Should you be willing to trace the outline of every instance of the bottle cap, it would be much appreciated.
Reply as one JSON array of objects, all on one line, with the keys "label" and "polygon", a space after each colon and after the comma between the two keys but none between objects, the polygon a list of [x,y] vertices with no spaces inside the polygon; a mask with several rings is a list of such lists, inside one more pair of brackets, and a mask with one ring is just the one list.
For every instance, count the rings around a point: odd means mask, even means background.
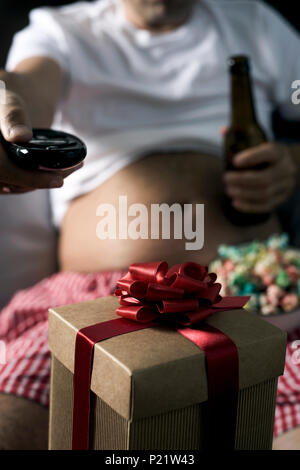
[{"label": "bottle cap", "polygon": [[250,70],[250,61],[248,57],[244,56],[240,55],[242,56],[234,56],[229,58],[228,63],[230,71],[231,74],[240,75],[244,74],[248,74]]}]

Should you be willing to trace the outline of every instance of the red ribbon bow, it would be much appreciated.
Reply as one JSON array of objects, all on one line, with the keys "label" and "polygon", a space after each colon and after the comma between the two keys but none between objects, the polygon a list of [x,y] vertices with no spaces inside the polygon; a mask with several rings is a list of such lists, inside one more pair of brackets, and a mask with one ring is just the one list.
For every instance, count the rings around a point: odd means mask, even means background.
[{"label": "red ribbon bow", "polygon": [[116,310],[117,314],[125,318],[142,323],[148,323],[152,321],[172,316],[172,319],[184,326],[190,326],[198,323],[217,311],[221,311],[243,307],[250,297],[227,297],[223,298],[220,296],[221,284],[215,282],[217,278],[216,273],[208,273],[208,268],[193,262],[188,262],[176,265],[169,269],[166,261],[149,263],[137,263],[130,266],[127,274],[117,282],[118,288],[114,294],[119,297],[120,307]]},{"label": "red ribbon bow", "polygon": [[195,263],[189,262],[169,268],[166,262],[132,264],[127,274],[117,282],[118,289],[115,293],[119,298],[121,306],[115,312],[125,318],[117,318],[83,328],[77,332],[75,350],[73,416],[72,449],[89,449],[90,387],[94,344],[106,339],[159,325],[159,320],[164,318],[175,320],[175,325],[171,324],[177,332],[191,341],[204,351],[206,356],[208,389],[208,421],[207,437],[208,447],[216,441],[218,446],[228,449],[234,447],[238,384],[238,352],[236,346],[229,337],[213,326],[203,324],[195,325],[215,312],[242,308],[250,297],[220,297],[221,284],[215,283],[217,276],[208,272],[207,268]]}]

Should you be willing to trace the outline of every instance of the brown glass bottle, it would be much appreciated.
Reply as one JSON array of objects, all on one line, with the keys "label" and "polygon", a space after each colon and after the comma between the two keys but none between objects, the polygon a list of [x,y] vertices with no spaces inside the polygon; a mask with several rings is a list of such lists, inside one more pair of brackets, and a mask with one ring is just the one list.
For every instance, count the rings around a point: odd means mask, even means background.
[{"label": "brown glass bottle", "polygon": [[[233,164],[234,156],[238,153],[249,148],[257,146],[267,141],[266,135],[257,120],[253,96],[249,60],[246,56],[236,56],[229,59],[229,67],[231,78],[231,124],[224,137],[225,169],[232,171],[246,171],[241,169],[237,169]],[[228,220],[233,224],[239,226],[245,226],[261,224],[269,218],[270,214],[261,213],[253,214],[244,213],[239,211],[232,206],[231,200],[228,196],[224,196],[224,212]],[[258,170],[265,168],[265,164],[258,167],[254,167]]]}]

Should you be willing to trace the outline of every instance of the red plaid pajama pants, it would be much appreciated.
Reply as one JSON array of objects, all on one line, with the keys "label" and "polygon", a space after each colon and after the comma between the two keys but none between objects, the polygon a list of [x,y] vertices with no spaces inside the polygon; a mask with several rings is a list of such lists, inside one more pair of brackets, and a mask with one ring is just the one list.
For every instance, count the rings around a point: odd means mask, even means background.
[{"label": "red plaid pajama pants", "polygon": [[[48,330],[47,326],[48,308],[58,306],[87,301],[97,298],[110,295],[113,291],[117,281],[125,273],[121,272],[87,274],[73,273],[59,273],[42,281],[33,287],[19,292],[13,297],[11,301],[0,313],[0,392],[28,398],[36,401],[45,406],[49,405],[50,354],[48,347]],[[274,435],[277,436],[295,427],[300,426],[300,330],[296,330],[289,338],[284,375],[279,378]]]}]

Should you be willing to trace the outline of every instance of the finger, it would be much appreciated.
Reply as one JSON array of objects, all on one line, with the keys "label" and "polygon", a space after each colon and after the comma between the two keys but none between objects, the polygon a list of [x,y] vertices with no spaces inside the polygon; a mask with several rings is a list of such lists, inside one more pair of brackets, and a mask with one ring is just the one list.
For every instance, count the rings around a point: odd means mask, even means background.
[{"label": "finger", "polygon": [[34,188],[25,188],[9,185],[11,186],[0,186],[0,194],[7,194],[5,195],[14,194],[20,194],[30,192],[36,189]]},{"label": "finger", "polygon": [[272,198],[276,195],[283,192],[292,192],[294,185],[294,181],[292,178],[288,178],[274,183],[274,184],[257,189],[258,188],[250,188],[243,186],[237,186],[231,185],[226,187],[225,191],[228,196],[233,199],[242,199],[252,201],[267,201]]},{"label": "finger", "polygon": [[58,174],[62,176],[64,178],[68,177],[70,175],[76,171],[83,167],[84,163],[85,162],[82,162],[77,165],[69,169],[59,171],[59,173]]},{"label": "finger", "polygon": [[277,144],[275,145],[271,143],[267,143],[256,147],[248,149],[236,155],[233,162],[234,166],[238,168],[252,168],[264,164],[276,164],[280,159],[282,153],[281,146]]},{"label": "finger", "polygon": [[18,186],[24,188],[33,188],[37,189],[48,188],[55,188],[63,186],[63,177],[57,173],[42,171],[30,171],[24,170],[16,165],[8,158],[3,150],[0,145],[0,172],[1,182],[3,186]]},{"label": "finger", "polygon": [[50,172],[40,171],[30,171],[19,169],[17,171],[13,171],[8,174],[6,178],[8,185],[13,185],[19,186],[23,188],[44,189],[59,188],[63,186],[64,180],[62,176],[57,174],[53,175],[54,174]]},{"label": "finger", "polygon": [[249,200],[237,199],[232,201],[232,205],[238,210],[245,213],[266,213],[271,212],[277,207],[281,204],[286,201],[289,195],[289,192],[283,192],[276,195],[271,201],[265,202],[259,201],[261,202],[247,201]]},{"label": "finger", "polygon": [[30,140],[32,136],[32,126],[26,108],[25,104],[21,98],[11,92],[7,92],[6,97],[6,102],[0,106],[0,128],[3,135],[6,140],[10,142],[17,142]]},{"label": "finger", "polygon": [[273,168],[269,168],[262,170],[250,170],[236,171],[226,172],[223,177],[223,179],[226,185],[233,185],[245,187],[246,186],[253,188],[261,188],[272,185],[275,182],[283,178],[283,174],[279,172]]},{"label": "finger", "polygon": [[11,193],[11,188],[8,186],[0,186],[0,190],[1,194],[7,194]]},{"label": "finger", "polygon": [[55,170],[47,171],[47,169],[40,168],[40,172],[45,173],[52,174],[54,178],[56,174],[58,178],[63,179],[67,178],[69,176],[76,171],[83,167],[83,162],[81,162],[81,163],[71,168],[64,170]]},{"label": "finger", "polygon": [[283,156],[276,167],[276,170],[280,176],[281,178],[284,174],[285,175],[289,176],[295,179],[297,179],[297,166],[287,151]]}]

